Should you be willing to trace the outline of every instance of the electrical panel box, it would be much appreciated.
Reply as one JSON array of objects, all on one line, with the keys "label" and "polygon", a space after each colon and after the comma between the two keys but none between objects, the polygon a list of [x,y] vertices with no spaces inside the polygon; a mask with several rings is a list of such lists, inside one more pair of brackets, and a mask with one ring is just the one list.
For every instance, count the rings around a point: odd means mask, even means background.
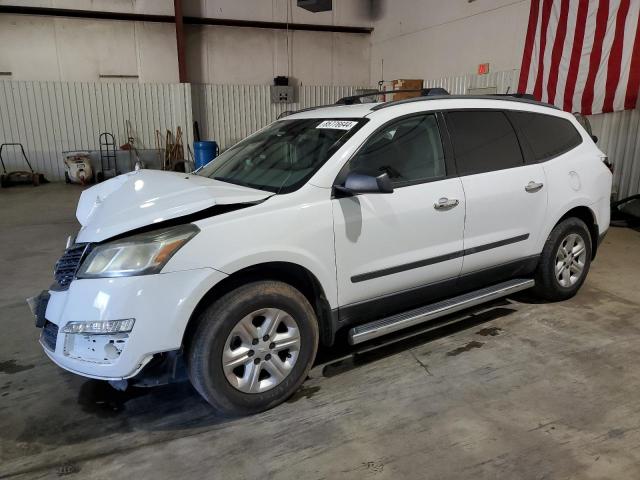
[{"label": "electrical panel box", "polygon": [[295,87],[291,86],[272,85],[270,87],[271,99],[272,103],[295,103]]}]

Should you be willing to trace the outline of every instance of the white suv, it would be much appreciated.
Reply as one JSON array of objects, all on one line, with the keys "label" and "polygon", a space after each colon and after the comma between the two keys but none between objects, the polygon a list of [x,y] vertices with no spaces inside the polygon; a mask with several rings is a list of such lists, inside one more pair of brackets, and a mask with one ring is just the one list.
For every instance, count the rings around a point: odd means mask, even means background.
[{"label": "white suv", "polygon": [[517,98],[434,96],[395,102],[321,107],[289,115],[243,140],[194,175],[144,170],[118,176],[83,192],[76,213],[82,227],[56,265],[54,285],[38,297],[36,324],[43,328],[41,342],[47,355],[61,367],[83,376],[123,383],[151,384],[174,376],[178,365],[185,365],[191,382],[207,401],[224,414],[244,414],[265,410],[285,400],[302,384],[313,362],[319,343],[330,345],[341,331],[352,345],[532,286],[544,299],[559,300],[573,296],[584,281],[598,245],[609,224],[609,203],[612,177],[603,154],[573,115],[539,103]]}]

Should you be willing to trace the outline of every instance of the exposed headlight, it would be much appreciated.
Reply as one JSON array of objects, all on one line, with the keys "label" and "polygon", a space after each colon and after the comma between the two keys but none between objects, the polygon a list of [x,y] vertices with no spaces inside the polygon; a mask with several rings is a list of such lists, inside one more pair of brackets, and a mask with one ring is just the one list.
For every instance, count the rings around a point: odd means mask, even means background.
[{"label": "exposed headlight", "polygon": [[200,231],[194,224],[186,224],[136,235],[96,246],[83,262],[77,274],[77,278],[93,278],[144,275],[158,273],[175,253],[194,236]]},{"label": "exposed headlight", "polygon": [[135,322],[135,319],[125,319],[121,320],[105,321],[70,322],[65,325],[62,331],[63,333],[76,334],[107,334],[126,333],[131,331]]}]

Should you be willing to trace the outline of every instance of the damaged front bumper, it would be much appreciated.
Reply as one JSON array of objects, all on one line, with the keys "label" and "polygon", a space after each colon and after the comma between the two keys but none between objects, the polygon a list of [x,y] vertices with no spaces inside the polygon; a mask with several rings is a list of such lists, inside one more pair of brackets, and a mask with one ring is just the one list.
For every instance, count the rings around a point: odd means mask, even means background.
[{"label": "damaged front bumper", "polygon": [[[210,288],[227,275],[213,269],[205,268],[192,270],[152,275],[128,277],[74,280],[68,290],[43,292],[38,296],[27,300],[36,318],[36,326],[42,328],[40,342],[47,356],[60,367],[86,377],[111,381],[126,379],[136,376],[156,356],[181,349],[183,334],[189,319],[197,304]],[[71,322],[111,322],[122,319],[136,319],[130,331],[111,333],[66,333],[65,326]]]}]

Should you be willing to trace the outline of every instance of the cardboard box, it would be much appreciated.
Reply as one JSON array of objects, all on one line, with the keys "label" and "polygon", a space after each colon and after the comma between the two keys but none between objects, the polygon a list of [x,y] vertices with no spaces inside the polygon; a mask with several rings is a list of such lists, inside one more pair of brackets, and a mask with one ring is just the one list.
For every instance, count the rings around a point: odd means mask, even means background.
[{"label": "cardboard box", "polygon": [[[399,79],[393,81],[392,84],[393,90],[418,90],[423,88],[423,79]],[[420,96],[420,92],[407,92],[405,93],[397,93],[393,94],[393,100],[401,100]]]}]

